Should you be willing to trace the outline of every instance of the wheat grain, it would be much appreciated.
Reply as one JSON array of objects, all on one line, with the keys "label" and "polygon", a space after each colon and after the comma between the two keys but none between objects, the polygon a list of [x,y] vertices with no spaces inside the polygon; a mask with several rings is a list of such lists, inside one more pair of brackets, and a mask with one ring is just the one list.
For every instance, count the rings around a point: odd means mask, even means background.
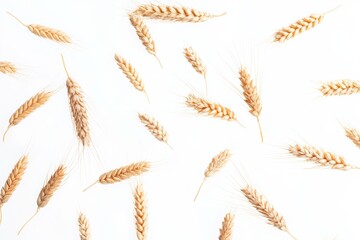
[{"label": "wheat grain", "polygon": [[295,156],[300,157],[306,158],[307,160],[312,161],[323,166],[331,166],[331,168],[335,169],[346,170],[350,168],[354,168],[346,163],[344,157],[343,157],[331,152],[316,148],[317,147],[306,145],[301,145],[298,144],[294,145],[289,145],[288,150],[289,152]]},{"label": "wheat grain", "polygon": [[1,209],[4,204],[9,200],[11,196],[14,192],[22,179],[22,178],[25,173],[27,166],[28,162],[28,158],[25,154],[19,160],[12,170],[5,183],[1,190],[0,197],[0,224],[2,220],[2,214]]},{"label": "wheat grain", "polygon": [[194,51],[192,47],[191,47],[184,48],[184,52],[183,50],[184,55],[187,60],[192,66],[195,71],[204,77],[205,81],[206,89],[206,96],[208,93],[208,88],[207,84],[206,75],[207,70],[198,54]]},{"label": "wheat grain", "polygon": [[339,95],[337,96],[344,95],[348,95],[358,93],[360,92],[360,81],[346,80],[341,80],[337,81],[334,81],[327,83],[322,84],[320,88],[321,93],[325,96],[332,96]]},{"label": "wheat grain", "polygon": [[21,121],[27,117],[38,108],[45,104],[53,94],[53,92],[49,92],[43,91],[45,92],[40,92],[36,94],[29,99],[18,108],[12,115],[9,120],[9,124],[3,136],[3,141],[5,140],[5,136],[8,131],[11,127],[16,125],[20,123]]},{"label": "wheat grain", "polygon": [[80,213],[78,220],[79,229],[80,237],[81,240],[90,240],[90,227],[88,221],[86,217],[83,213]]},{"label": "wheat grain", "polygon": [[220,230],[219,240],[231,240],[232,238],[233,229],[234,221],[234,215],[231,213],[227,213],[224,218],[224,219],[222,223],[222,227]]},{"label": "wheat grain", "polygon": [[8,12],[7,13],[16,19],[19,23],[28,28],[29,31],[38,36],[44,38],[48,39],[61,43],[71,43],[71,38],[65,33],[63,31],[44,26],[36,24],[33,24],[27,25],[21,21],[15,16],[12,14]]},{"label": "wheat grain", "polygon": [[135,189],[134,193],[135,207],[135,212],[136,228],[136,232],[138,240],[147,240],[148,217],[146,201],[145,196],[142,185],[138,184]]},{"label": "wheat grain", "polygon": [[274,38],[274,42],[283,42],[292,38],[301,33],[310,29],[314,27],[322,21],[325,15],[321,15],[313,14],[311,15],[303,18],[299,20],[295,23],[283,28],[276,33]]},{"label": "wheat grain", "polygon": [[146,4],[144,5],[140,5],[133,13],[140,16],[152,19],[159,20],[175,21],[182,22],[203,22],[210,19],[221,16],[225,14],[216,15],[204,12],[198,11],[198,10],[185,7],[176,6],[162,5]]},{"label": "wheat grain", "polygon": [[17,70],[14,64],[10,62],[6,62],[2,61],[1,63],[0,61],[0,72],[4,74],[15,74]]},{"label": "wheat grain", "polygon": [[356,129],[350,128],[344,128],[346,135],[356,146],[360,148],[360,134]]},{"label": "wheat grain", "polygon": [[112,170],[101,175],[98,180],[84,190],[85,191],[97,183],[106,184],[110,184],[122,181],[130,178],[134,176],[138,176],[148,171],[150,167],[150,163],[146,161],[139,161],[141,162],[134,163]]},{"label": "wheat grain", "polygon": [[260,132],[260,134],[262,142],[263,142],[263,136],[262,129],[259,118],[262,110],[262,106],[260,96],[254,82],[246,68],[242,66],[239,71],[239,77],[243,91],[243,95],[245,101],[249,107],[249,111],[257,120]]},{"label": "wheat grain", "polygon": [[146,114],[138,114],[138,116],[140,120],[155,138],[165,143],[171,147],[168,143],[168,135],[166,131],[165,131],[163,127],[158,121],[153,118],[152,118]]}]

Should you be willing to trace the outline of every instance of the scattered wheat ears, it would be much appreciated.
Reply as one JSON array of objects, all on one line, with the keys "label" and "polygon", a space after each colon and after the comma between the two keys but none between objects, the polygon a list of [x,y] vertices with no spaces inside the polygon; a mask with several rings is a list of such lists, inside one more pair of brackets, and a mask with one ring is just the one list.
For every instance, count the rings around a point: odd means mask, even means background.
[{"label": "scattered wheat ears", "polygon": [[13,126],[15,126],[21,122],[21,121],[27,117],[38,108],[45,104],[53,94],[53,92],[40,92],[33,96],[20,106],[12,115],[9,120],[9,124],[3,136],[3,142],[5,139],[6,133],[7,133],[9,129]]},{"label": "scattered wheat ears", "polygon": [[14,64],[10,62],[6,62],[2,61],[1,63],[0,61],[0,72],[4,74],[14,74],[18,71],[17,70]]},{"label": "scattered wheat ears", "polygon": [[22,226],[18,233],[18,235],[19,235],[26,225],[37,215],[41,208],[44,208],[48,203],[55,192],[58,189],[62,182],[66,174],[66,168],[64,165],[60,165],[54,173],[50,178],[46,184],[41,190],[38,197],[37,202],[37,206],[38,206],[37,210],[33,216]]},{"label": "scattered wheat ears", "polygon": [[249,107],[249,112],[255,117],[256,117],[258,124],[262,143],[263,141],[263,137],[262,128],[260,122],[260,115],[262,110],[262,106],[260,96],[253,80],[245,67],[241,67],[239,73],[239,77],[243,91],[243,95],[245,101]]},{"label": "scattered wheat ears", "polygon": [[141,161],[136,163],[135,163],[112,170],[101,175],[100,175],[99,179],[92,184],[90,186],[83,190],[84,192],[93,186],[98,183],[105,184],[111,184],[125,180],[130,178],[134,176],[138,176],[150,170],[150,162],[145,161]]},{"label": "scattered wheat ears", "polygon": [[195,202],[197,198],[203,185],[207,178],[211,177],[212,176],[225,166],[231,156],[231,154],[229,150],[225,149],[225,150],[221,152],[214,157],[213,156],[212,160],[207,167],[204,173],[204,178],[195,196],[194,200]]},{"label": "scattered wheat ears", "polygon": [[360,81],[346,80],[340,80],[338,81],[334,81],[327,83],[322,84],[320,88],[321,93],[325,96],[333,96],[337,95],[338,96],[345,95],[349,95],[353,94],[358,93],[360,92]]},{"label": "scattered wheat ears", "polygon": [[205,81],[206,93],[206,97],[208,94],[208,86],[206,78],[206,74],[207,70],[198,54],[194,51],[192,47],[191,47],[184,48],[184,52],[183,50],[184,55],[187,60],[192,66],[195,71],[204,77]]},{"label": "scattered wheat ears", "polygon": [[137,236],[138,240],[145,240],[147,239],[148,219],[147,214],[148,216],[147,210],[147,206],[145,196],[142,185],[138,184],[135,189],[134,193],[135,207],[135,211],[136,231]]},{"label": "scattered wheat ears", "polygon": [[360,148],[360,135],[359,131],[355,130],[357,129],[350,128],[346,128],[344,129],[347,137],[359,148]]},{"label": "scattered wheat ears", "polygon": [[224,218],[223,222],[222,223],[222,227],[220,230],[219,240],[231,240],[232,238],[233,228],[234,222],[234,218],[235,216],[231,213],[227,213]]},{"label": "scattered wheat ears", "polygon": [[90,227],[88,221],[86,217],[83,213],[80,213],[79,217],[78,218],[78,222],[80,237],[81,240],[90,240]]},{"label": "scattered wheat ears", "polygon": [[24,154],[19,160],[8,177],[4,185],[1,190],[0,197],[0,225],[2,221],[2,213],[1,209],[4,204],[9,200],[11,196],[15,191],[18,185],[19,185],[26,170],[28,162],[28,157]]},{"label": "scattered wheat ears", "polygon": [[27,25],[21,21],[15,16],[9,12],[6,12],[13,17],[21,24],[29,29],[29,31],[38,36],[44,38],[48,39],[61,43],[71,43],[71,38],[65,33],[59,30],[40,25],[34,24]]},{"label": "scattered wheat ears", "polygon": [[207,20],[225,15],[225,13],[218,15],[216,15],[204,12],[201,12],[197,10],[185,7],[176,6],[162,5],[148,4],[140,5],[133,13],[133,14],[152,19],[159,20],[173,21],[184,22],[203,22]]}]

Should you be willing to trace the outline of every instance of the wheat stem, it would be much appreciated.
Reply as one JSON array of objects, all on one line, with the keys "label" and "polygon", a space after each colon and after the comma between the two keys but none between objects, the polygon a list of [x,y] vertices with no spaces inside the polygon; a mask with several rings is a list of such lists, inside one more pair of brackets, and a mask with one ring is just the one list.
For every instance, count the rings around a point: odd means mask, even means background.
[{"label": "wheat stem", "polygon": [[13,125],[9,125],[3,135],[3,143],[5,141],[5,137],[7,133],[11,127]]},{"label": "wheat stem", "polygon": [[6,12],[6,13],[13,17],[15,19],[21,24],[26,27],[28,26],[24,23],[17,17],[11,13],[7,11]]},{"label": "wheat stem", "polygon": [[194,203],[195,202],[199,194],[202,187],[206,180],[206,177],[204,177],[204,178],[198,189],[194,199]]},{"label": "wheat stem", "polygon": [[163,68],[162,62],[160,60],[156,54],[154,54],[154,56],[157,60],[161,68]]},{"label": "wheat stem", "polygon": [[98,183],[99,183],[99,180],[96,181],[92,184],[84,189],[83,192],[87,191],[89,189]]},{"label": "wheat stem", "polygon": [[62,54],[61,53],[61,57],[64,69],[68,78],[70,78],[70,76],[68,72],[64,58]]},{"label": "wheat stem", "polygon": [[38,208],[34,215],[32,215],[32,217],[22,226],[18,232],[18,235],[20,235],[20,234],[25,227],[38,213],[40,209],[39,206]]},{"label": "wheat stem", "polygon": [[261,125],[260,121],[259,116],[255,117],[257,118],[257,121],[260,133],[262,144],[264,141],[263,134]]}]

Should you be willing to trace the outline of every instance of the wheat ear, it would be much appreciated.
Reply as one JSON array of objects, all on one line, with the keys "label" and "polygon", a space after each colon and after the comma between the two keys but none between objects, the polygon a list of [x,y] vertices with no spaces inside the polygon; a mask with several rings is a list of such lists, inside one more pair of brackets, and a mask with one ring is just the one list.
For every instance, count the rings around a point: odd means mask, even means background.
[{"label": "wheat ear", "polygon": [[0,72],[4,74],[15,74],[17,70],[14,64],[10,62],[0,62]]},{"label": "wheat ear", "polygon": [[88,221],[86,217],[83,213],[80,213],[79,217],[78,218],[78,222],[80,237],[81,240],[90,240],[90,229]]},{"label": "wheat ear", "polygon": [[257,120],[260,132],[260,134],[262,142],[263,142],[263,137],[262,128],[260,122],[260,115],[262,110],[262,106],[260,96],[254,82],[249,73],[245,67],[241,67],[239,71],[239,77],[243,91],[243,95],[245,101],[249,107],[249,111]]},{"label": "wheat ear", "polygon": [[152,19],[159,20],[175,21],[182,22],[202,22],[208,20],[212,18],[221,16],[226,14],[216,15],[204,12],[201,12],[197,10],[185,7],[176,6],[162,5],[146,4],[144,5],[140,5],[133,13],[140,16]]},{"label": "wheat ear", "polygon": [[148,53],[149,53],[155,57],[159,63],[162,68],[162,64],[160,60],[157,56],[156,53],[156,49],[154,40],[153,40],[151,35],[149,29],[143,20],[141,16],[133,14],[129,14],[129,19],[132,25],[135,29],[138,36],[142,43],[145,47]]},{"label": "wheat ear", "polygon": [[285,221],[283,217],[278,213],[267,199],[256,190],[256,189],[249,185],[242,189],[241,190],[244,195],[248,200],[250,203],[261,215],[267,219],[269,224],[272,225],[277,228],[288,233],[292,238],[296,240],[296,238],[290,233],[288,229]]},{"label": "wheat ear", "polygon": [[360,135],[359,131],[355,130],[357,129],[349,128],[344,128],[346,135],[359,149],[360,147]]},{"label": "wheat ear", "polygon": [[207,97],[208,93],[208,86],[207,82],[206,77],[207,70],[198,54],[194,51],[192,47],[191,47],[184,48],[184,52],[183,50],[184,55],[187,60],[192,66],[196,72],[197,72],[203,76],[205,80],[206,94]]},{"label": "wheat ear", "polygon": [[96,181],[88,187],[83,190],[83,192],[84,192],[93,186],[98,183],[105,184],[111,184],[125,180],[130,178],[134,176],[138,176],[148,171],[151,165],[150,162],[144,161],[139,161],[141,162],[134,163],[112,170],[101,175],[97,181]]},{"label": "wheat ear", "polygon": [[223,167],[225,166],[231,156],[231,152],[227,149],[225,149],[225,150],[221,152],[214,157],[213,156],[212,160],[207,167],[204,173],[204,178],[195,196],[194,200],[195,202],[197,198],[203,185],[207,178],[211,177]]},{"label": "wheat ear", "polygon": [[147,238],[148,219],[146,218],[148,217],[146,200],[142,185],[138,184],[135,189],[134,193],[135,207],[135,212],[136,228],[136,232],[138,240],[146,240]]},{"label": "wheat ear", "polygon": [[28,157],[24,155],[19,160],[12,170],[5,183],[1,190],[0,197],[0,225],[2,221],[2,214],[1,209],[4,204],[9,200],[12,194],[13,194],[17,187],[19,185],[26,170],[28,162]]},{"label": "wheat ear", "polygon": [[319,90],[320,90],[324,97],[325,96],[332,96],[339,95],[337,96],[345,95],[349,95],[353,94],[358,93],[360,92],[360,81],[346,80],[341,80],[337,81],[334,81],[327,83],[322,84]]},{"label": "wheat ear", "polygon": [[67,70],[63,56],[61,55],[64,68],[67,75],[67,79],[66,84],[68,97],[73,120],[75,124],[76,133],[83,146],[89,146],[91,142],[90,130],[88,116],[85,99],[81,86],[75,81],[71,78]]},{"label": "wheat ear", "polygon": [[71,43],[71,38],[65,33],[60,30],[55,29],[40,25],[34,24],[27,25],[21,21],[15,16],[12,13],[8,12],[7,13],[16,19],[19,23],[28,28],[29,31],[38,36],[44,38],[52,40],[57,42],[64,43]]},{"label": "wheat ear", "polygon": [[65,165],[60,165],[50,178],[47,183],[43,187],[40,192],[37,201],[37,206],[38,206],[37,210],[33,216],[22,226],[18,233],[18,235],[19,235],[26,225],[37,215],[41,208],[44,208],[48,203],[55,192],[58,189],[62,182],[66,174],[66,169]]},{"label": "wheat ear", "polygon": [[153,118],[152,118],[146,114],[138,114],[138,116],[140,120],[155,138],[165,143],[171,148],[173,149],[168,143],[168,135],[166,131],[165,131],[163,127],[158,121]]},{"label": "wheat ear", "polygon": [[45,104],[53,94],[53,92],[47,92],[43,91],[45,92],[40,92],[33,96],[20,106],[12,115],[9,120],[9,124],[3,136],[3,142],[5,139],[6,134],[11,127],[16,125],[20,123],[21,121],[27,117],[38,108]]},{"label": "wheat ear", "polygon": [[135,68],[125,59],[116,54],[115,55],[115,60],[118,66],[129,80],[132,85],[139,91],[143,92],[146,96],[149,102],[150,102],[150,100],[145,90],[143,82],[141,78]]},{"label": "wheat ear", "polygon": [[301,145],[297,144],[295,145],[289,145],[288,149],[289,153],[290,153],[297,157],[301,157],[305,158],[310,161],[312,161],[323,166],[331,166],[331,168],[335,169],[346,170],[350,168],[357,168],[351,166],[346,163],[344,157],[331,152],[316,148],[316,147],[308,145]]},{"label": "wheat ear", "polygon": [[232,235],[234,222],[234,218],[235,216],[231,213],[227,213],[224,218],[224,219],[222,223],[222,227],[220,230],[219,240],[230,240],[232,239]]}]

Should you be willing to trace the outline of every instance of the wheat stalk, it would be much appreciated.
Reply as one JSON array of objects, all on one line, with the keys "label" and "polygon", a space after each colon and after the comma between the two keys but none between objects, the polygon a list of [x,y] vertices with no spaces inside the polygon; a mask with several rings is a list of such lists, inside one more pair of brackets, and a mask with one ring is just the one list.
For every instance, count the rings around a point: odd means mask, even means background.
[{"label": "wheat stalk", "polygon": [[155,138],[165,143],[171,148],[172,148],[168,143],[168,135],[166,131],[165,131],[163,127],[158,121],[153,118],[152,118],[146,114],[138,114],[138,116],[140,120]]},{"label": "wheat stalk", "polygon": [[207,70],[198,54],[194,51],[192,47],[188,47],[183,49],[185,50],[183,51],[184,55],[187,60],[192,66],[196,72],[197,72],[204,77],[205,81],[206,89],[206,97],[208,93],[208,87],[206,77]]},{"label": "wheat stalk", "polygon": [[1,190],[0,197],[0,224],[2,220],[2,214],[1,209],[4,204],[9,200],[11,196],[14,192],[22,179],[22,178],[25,173],[27,167],[28,161],[28,157],[24,154],[19,160],[12,170],[5,183]]},{"label": "wheat stalk", "polygon": [[321,93],[325,96],[330,96],[339,95],[337,96],[344,95],[348,95],[358,93],[360,92],[360,81],[346,80],[341,80],[337,81],[334,81],[327,83],[322,84],[320,88]]},{"label": "wheat stalk", "polygon": [[147,213],[147,208],[145,196],[142,185],[138,184],[135,189],[134,193],[135,207],[135,212],[136,228],[136,232],[138,240],[146,240],[147,238],[147,230],[148,226]]},{"label": "wheat stalk", "polygon": [[211,177],[223,167],[225,166],[231,156],[231,152],[227,149],[225,149],[214,157],[213,157],[211,162],[209,164],[204,172],[204,178],[195,196],[194,200],[195,202],[197,198],[203,185],[207,178]]},{"label": "wheat stalk", "polygon": [[301,157],[305,158],[310,161],[312,161],[323,166],[331,166],[331,168],[335,169],[346,170],[350,168],[357,168],[352,166],[351,166],[346,163],[344,157],[331,152],[316,148],[316,147],[308,145],[301,145],[297,144],[295,145],[289,145],[288,150],[290,153],[297,157]]},{"label": "wheat stalk", "polygon": [[38,36],[44,38],[52,40],[57,42],[64,43],[71,43],[71,38],[65,33],[60,30],[55,29],[40,25],[36,24],[33,24],[27,25],[21,21],[15,16],[9,12],[6,12],[10,15],[16,19],[19,23],[28,28],[29,31]]},{"label": "wheat stalk", "polygon": [[90,240],[90,229],[88,221],[86,217],[83,213],[80,213],[78,220],[79,229],[80,237],[81,240]]},{"label": "wheat stalk", "polygon": [[92,184],[88,187],[83,190],[84,193],[87,190],[91,187],[98,183],[105,184],[111,184],[125,180],[130,178],[134,176],[138,176],[148,171],[149,171],[150,166],[150,162],[144,161],[139,161],[141,162],[134,163],[112,170],[101,175],[100,175],[99,179]]},{"label": "wheat stalk", "polygon": [[37,199],[37,206],[38,206],[37,210],[33,216],[22,226],[18,233],[18,235],[19,235],[26,225],[37,215],[41,208],[44,208],[48,203],[55,192],[59,187],[61,184],[66,174],[66,169],[65,165],[60,165],[50,178],[47,183],[43,187],[41,190]]},{"label": "wheat stalk", "polygon": [[10,62],[6,62],[2,61],[1,63],[0,61],[0,72],[4,74],[15,74],[17,70],[14,64]]},{"label": "wheat stalk", "polygon": [[53,92],[49,92],[43,91],[45,92],[40,92],[36,94],[29,99],[18,108],[12,115],[9,120],[9,124],[3,136],[3,141],[5,140],[5,136],[8,131],[11,127],[16,125],[20,123],[21,121],[27,117],[38,108],[45,104],[53,94]]},{"label": "wheat stalk", "polygon": [[125,59],[116,54],[115,53],[115,57],[114,57],[117,64],[122,71],[129,80],[137,90],[143,92],[146,96],[149,102],[150,102],[149,98],[145,90],[143,82],[141,78],[135,68]]},{"label": "wheat stalk", "polygon": [[249,73],[245,67],[241,67],[239,71],[239,77],[243,91],[243,95],[245,101],[249,107],[249,111],[257,120],[260,132],[260,134],[262,142],[263,142],[263,136],[262,129],[259,118],[262,110],[262,106],[260,96],[254,82]]},{"label": "wheat stalk", "polygon": [[360,133],[355,129],[348,128],[344,128],[346,135],[356,146],[360,148]]},{"label": "wheat stalk", "polygon": [[160,60],[157,56],[156,53],[156,49],[154,40],[153,40],[151,35],[149,29],[143,20],[141,16],[133,14],[129,14],[129,19],[132,25],[135,29],[138,36],[142,43],[145,47],[148,53],[149,53],[155,57],[158,61],[162,68],[162,64]]},{"label": "wheat stalk", "polygon": [[71,78],[67,70],[63,56],[61,55],[64,68],[67,75],[67,79],[66,84],[68,97],[73,120],[75,124],[76,133],[83,146],[89,146],[91,142],[90,130],[88,116],[85,99],[81,86],[75,81]]},{"label": "wheat stalk", "polygon": [[253,207],[264,217],[267,219],[269,224],[272,225],[277,228],[288,233],[292,238],[296,240],[296,238],[290,233],[288,229],[285,221],[283,217],[278,213],[267,199],[254,188],[252,186],[248,185],[246,187],[241,189],[241,190],[244,195],[248,200]]},{"label": "wheat stalk", "polygon": [[225,15],[225,13],[218,15],[198,11],[198,10],[185,7],[176,6],[162,5],[147,4],[143,5],[140,5],[133,13],[140,16],[152,19],[159,20],[175,21],[182,22],[203,22],[210,19],[215,17],[219,17]]},{"label": "wheat stalk", "polygon": [[224,218],[224,219],[222,223],[222,227],[220,230],[219,240],[230,240],[232,239],[232,235],[234,222],[234,218],[235,216],[231,213],[227,213]]}]

